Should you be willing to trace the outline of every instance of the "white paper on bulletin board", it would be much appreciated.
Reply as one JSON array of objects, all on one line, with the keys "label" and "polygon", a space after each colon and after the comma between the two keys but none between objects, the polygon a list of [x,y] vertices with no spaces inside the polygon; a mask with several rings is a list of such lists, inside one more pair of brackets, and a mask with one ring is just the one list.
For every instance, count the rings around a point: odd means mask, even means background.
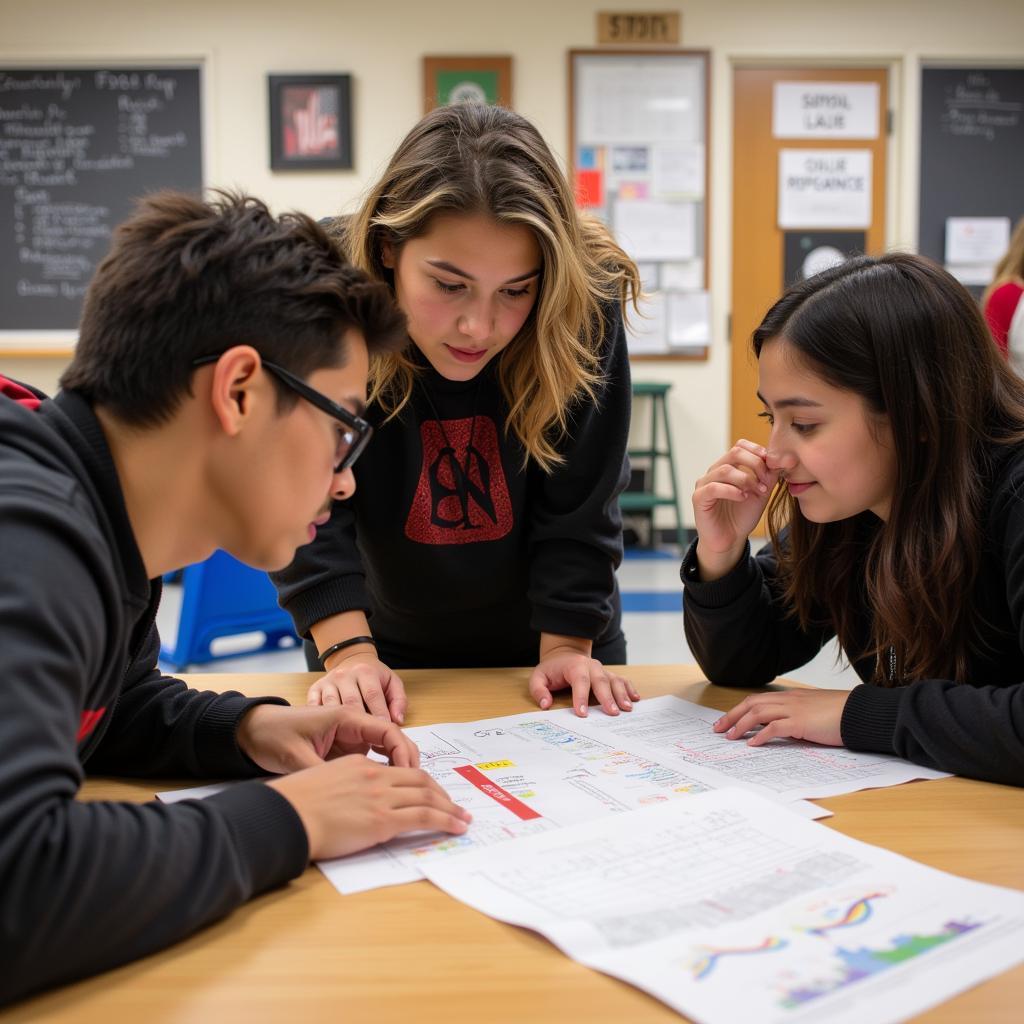
[{"label": "white paper on bulletin board", "polygon": [[652,147],[652,192],[655,199],[681,198],[700,199],[704,194],[704,172],[706,159],[703,145],[697,143],[658,144]]},{"label": "white paper on bulletin board", "polygon": [[613,225],[616,238],[628,254],[636,261],[680,261],[692,259],[696,254],[696,206],[689,202],[668,202],[617,200],[614,205]]},{"label": "white paper on bulletin board", "polygon": [[870,150],[850,149],[781,149],[779,155],[778,227],[783,228],[869,228],[871,223],[872,187],[872,154]]},{"label": "white paper on bulletin board", "polygon": [[637,264],[637,268],[640,278],[642,291],[647,292],[652,292],[657,290],[661,287],[660,283],[659,264],[654,262],[641,262]]},{"label": "white paper on bulletin board", "polygon": [[667,340],[670,347],[677,348],[701,347],[709,345],[711,340],[710,327],[710,298],[707,290],[689,293],[669,292],[667,300],[667,319],[668,325]]},{"label": "white paper on bulletin board", "polygon": [[640,301],[640,314],[632,313],[626,330],[627,338],[627,349],[630,354],[655,354],[668,352],[667,333],[667,306],[666,295],[660,291],[643,295]]},{"label": "white paper on bulletin board", "polygon": [[660,278],[660,287],[667,291],[673,290],[680,291],[696,291],[702,289],[705,277],[704,262],[701,258],[688,261],[674,262],[666,262],[661,265]]},{"label": "white paper on bulletin board", "polygon": [[683,63],[672,57],[659,58],[651,55],[633,59],[624,56],[612,62],[583,60],[578,63],[575,90],[577,101],[576,137],[579,142],[592,145],[659,140],[678,142],[701,142],[703,111],[696,99],[703,96],[703,70],[695,63]]},{"label": "white paper on bulletin board", "polygon": [[676,303],[677,343],[671,346],[669,313],[670,293],[702,292],[706,287],[705,239],[709,192],[713,188],[707,174],[708,132],[707,113],[708,55],[700,51],[665,51],[640,54],[600,50],[572,52],[570,63],[572,165],[589,213],[601,215],[617,242],[639,266],[643,281],[645,317],[636,316],[628,336],[631,355],[707,356],[708,343],[690,343],[688,334],[698,331],[699,316],[681,315]]}]

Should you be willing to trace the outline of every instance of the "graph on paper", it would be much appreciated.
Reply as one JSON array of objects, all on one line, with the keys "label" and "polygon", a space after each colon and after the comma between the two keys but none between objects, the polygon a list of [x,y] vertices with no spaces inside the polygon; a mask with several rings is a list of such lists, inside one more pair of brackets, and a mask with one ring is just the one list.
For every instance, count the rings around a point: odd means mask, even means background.
[{"label": "graph on paper", "polygon": [[746,1020],[777,1024],[893,1024],[1024,960],[1024,894],[948,875],[798,818],[780,815],[776,804],[742,790],[721,789],[633,812],[628,832],[613,828],[613,819],[600,819],[508,844],[486,854],[471,851],[456,863],[433,862],[425,871],[435,884],[477,910],[543,934],[573,959],[646,990],[700,1024],[729,1024]]}]

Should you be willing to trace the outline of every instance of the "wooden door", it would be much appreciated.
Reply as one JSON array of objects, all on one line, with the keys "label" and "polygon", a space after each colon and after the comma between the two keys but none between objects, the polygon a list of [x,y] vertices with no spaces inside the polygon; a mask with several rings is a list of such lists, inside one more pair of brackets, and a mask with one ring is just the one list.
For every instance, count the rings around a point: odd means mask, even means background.
[{"label": "wooden door", "polygon": [[[885,242],[885,202],[887,121],[887,68],[736,67],[733,76],[733,207],[732,252],[730,444],[742,437],[766,443],[768,427],[756,415],[763,410],[757,396],[757,367],[750,349],[750,335],[783,289],[784,261],[784,231],[778,227],[779,150],[784,149],[866,149],[872,151],[872,186],[871,223],[865,233],[865,248],[868,253],[882,253]],[[879,84],[879,133],[876,139],[802,139],[773,137],[772,103],[775,82],[868,82]]]}]

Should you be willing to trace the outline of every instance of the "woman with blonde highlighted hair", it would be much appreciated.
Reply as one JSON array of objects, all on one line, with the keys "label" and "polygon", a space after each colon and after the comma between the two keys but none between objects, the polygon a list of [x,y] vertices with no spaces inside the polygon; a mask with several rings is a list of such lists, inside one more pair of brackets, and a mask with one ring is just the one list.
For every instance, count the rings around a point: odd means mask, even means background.
[{"label": "woman with blonde highlighted hair", "polygon": [[538,131],[523,117],[502,108],[468,104],[435,109],[411,129],[356,215],[333,226],[353,263],[389,284],[408,322],[409,346],[372,361],[368,416],[377,435],[360,465],[359,488],[352,500],[335,504],[329,522],[277,580],[282,600],[305,638],[310,665],[328,672],[310,691],[310,703],[365,704],[373,713],[402,722],[407,701],[397,668],[535,665],[528,688],[542,709],[552,706],[552,691],[571,688],[574,710],[584,716],[591,693],[609,715],[629,710],[638,696],[631,683],[604,666],[626,662],[615,570],[623,553],[617,497],[628,479],[629,373],[623,324],[624,306],[640,292],[636,268],[600,223],[577,213],[571,188]]}]

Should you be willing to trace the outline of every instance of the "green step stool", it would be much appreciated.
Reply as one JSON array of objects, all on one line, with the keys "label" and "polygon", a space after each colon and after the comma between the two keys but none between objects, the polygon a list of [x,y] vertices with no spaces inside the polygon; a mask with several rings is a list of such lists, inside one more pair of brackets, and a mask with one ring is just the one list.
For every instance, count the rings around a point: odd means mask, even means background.
[{"label": "green step stool", "polygon": [[[658,506],[670,506],[674,509],[677,541],[682,551],[686,546],[685,533],[683,529],[667,405],[667,395],[672,386],[668,383],[635,381],[632,385],[632,398],[648,398],[651,403],[651,430],[649,447],[629,449],[630,459],[644,459],[650,464],[647,476],[647,489],[643,491],[624,491],[620,496],[620,507],[623,513],[646,513],[651,519],[651,547],[655,538],[654,511]],[[670,495],[659,494],[657,486],[658,466],[661,459],[667,459]],[[659,446],[659,434],[663,428],[665,438],[665,448]]]}]

